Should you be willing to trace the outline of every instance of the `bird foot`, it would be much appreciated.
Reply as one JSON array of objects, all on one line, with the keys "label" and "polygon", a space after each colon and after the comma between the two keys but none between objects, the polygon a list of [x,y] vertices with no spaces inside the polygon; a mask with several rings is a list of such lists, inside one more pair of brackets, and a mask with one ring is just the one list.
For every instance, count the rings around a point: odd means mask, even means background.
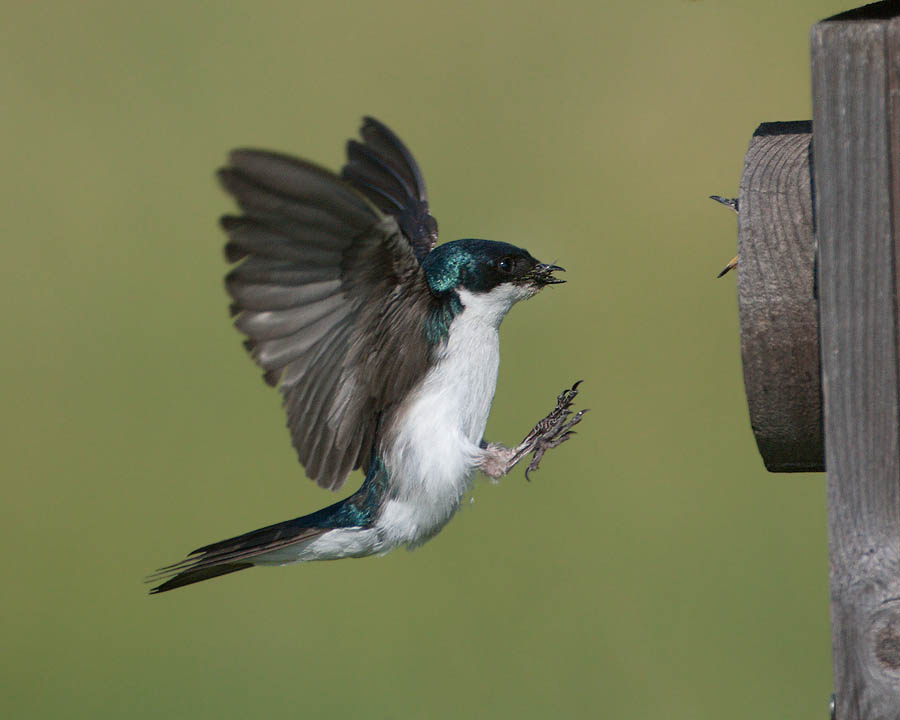
[{"label": "bird foot", "polygon": [[538,469],[541,461],[547,450],[557,447],[570,438],[576,433],[571,429],[580,422],[588,409],[581,410],[573,415],[571,408],[573,402],[578,393],[578,388],[582,381],[577,381],[571,388],[564,391],[557,397],[557,406],[543,419],[539,421],[523,441],[520,447],[526,446],[530,448],[522,454],[534,453],[532,459],[525,471],[526,480],[530,480],[529,473]]},{"label": "bird foot", "polygon": [[518,446],[509,448],[497,443],[483,444],[483,454],[479,464],[480,469],[490,477],[496,479],[506,474],[527,455],[533,453],[532,459],[526,470],[526,479],[530,480],[529,473],[537,469],[546,451],[558,446],[576,433],[571,429],[580,422],[587,410],[582,410],[574,414],[570,407],[578,393],[578,387],[582,381],[579,381],[558,396],[556,406],[546,417],[539,421]]}]

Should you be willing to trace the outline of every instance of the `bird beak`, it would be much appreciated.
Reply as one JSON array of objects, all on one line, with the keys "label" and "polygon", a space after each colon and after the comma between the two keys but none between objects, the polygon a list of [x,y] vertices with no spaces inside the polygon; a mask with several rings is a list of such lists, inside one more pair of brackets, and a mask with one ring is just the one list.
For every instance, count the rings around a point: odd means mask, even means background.
[{"label": "bird beak", "polygon": [[533,278],[538,284],[543,285],[564,283],[565,280],[557,278],[551,274],[555,271],[560,271],[564,273],[565,269],[559,266],[555,265],[539,263],[535,267],[533,271]]}]

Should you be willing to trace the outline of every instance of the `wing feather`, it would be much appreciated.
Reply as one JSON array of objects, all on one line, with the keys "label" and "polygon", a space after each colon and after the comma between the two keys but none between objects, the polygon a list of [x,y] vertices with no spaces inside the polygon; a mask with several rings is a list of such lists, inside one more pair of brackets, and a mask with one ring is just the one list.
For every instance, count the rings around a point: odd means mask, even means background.
[{"label": "wing feather", "polygon": [[324,299],[335,294],[340,288],[340,279],[313,280],[303,285],[290,285],[242,283],[229,285],[229,292],[242,309],[259,311],[278,310],[284,310],[308,303]]},{"label": "wing feather", "polygon": [[[284,286],[301,286],[314,282],[337,279],[341,276],[340,267],[301,267],[285,262],[276,262],[262,258],[248,257],[226,276],[226,289],[230,292],[239,287],[254,283]],[[245,286],[245,292],[250,292]]]},{"label": "wing feather", "polygon": [[418,199],[423,201],[427,200],[427,192],[424,178],[416,162],[411,153],[397,135],[381,122],[371,117],[366,117],[360,132],[366,144],[396,167],[405,177],[406,184],[415,189]]},{"label": "wing feather", "polygon": [[269,191],[270,197],[290,198],[327,212],[335,217],[364,229],[371,224],[372,216],[370,208],[360,202],[358,194],[348,185],[334,182],[335,176],[330,171],[294,157],[267,151],[240,149],[231,152],[229,156],[231,167],[240,172],[243,177],[249,178]]},{"label": "wing feather", "polygon": [[344,308],[346,302],[340,293],[334,293],[321,299],[291,307],[287,309],[256,312],[241,312],[234,323],[237,328],[255,341],[268,340],[292,335],[328,317]]},{"label": "wing feather", "polygon": [[288,336],[260,342],[253,341],[252,354],[257,363],[265,370],[281,369],[304,353],[311,349],[334,333],[335,327],[347,317],[352,309],[345,303],[332,314],[328,315]]},{"label": "wing feather", "polygon": [[[366,464],[376,439],[378,418],[397,404],[425,374],[432,356],[425,334],[425,319],[440,301],[430,291],[418,258],[422,245],[401,231],[397,217],[382,214],[379,203],[352,183],[304,160],[266,151],[240,150],[230,153],[228,166],[219,171],[219,179],[245,214],[223,217],[222,225],[228,235],[225,258],[236,264],[225,278],[236,326],[247,338],[245,344],[267,380],[281,390],[292,441],[309,476],[325,488],[338,489],[352,470]],[[369,159],[367,178],[402,196],[402,204],[412,197],[427,204],[420,171],[401,143],[380,132],[364,131],[366,146],[356,154]]]},{"label": "wing feather", "polygon": [[416,257],[420,262],[436,244],[438,235],[437,221],[430,213],[426,186],[421,170],[407,147],[391,130],[374,118],[365,117],[360,131],[363,141],[349,140],[347,147],[347,162],[342,171],[342,176],[368,198],[383,212],[395,217],[402,232],[413,248]]},{"label": "wing feather", "polygon": [[230,240],[225,247],[226,259],[233,263],[250,256],[278,261],[285,261],[301,265],[323,266],[327,267],[339,264],[342,251],[348,246],[349,242],[339,244],[334,237],[324,233],[320,235],[312,232],[307,233],[305,241],[301,244],[291,237],[276,229],[272,229],[256,223],[247,223],[232,228],[229,232]]}]

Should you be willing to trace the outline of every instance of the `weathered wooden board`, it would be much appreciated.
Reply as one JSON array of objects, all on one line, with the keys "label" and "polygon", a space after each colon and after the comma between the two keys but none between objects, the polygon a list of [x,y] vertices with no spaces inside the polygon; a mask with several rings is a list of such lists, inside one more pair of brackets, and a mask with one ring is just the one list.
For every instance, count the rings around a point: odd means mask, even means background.
[{"label": "weathered wooden board", "polygon": [[738,206],[739,242],[738,283],[742,362],[751,423],[761,456],[768,470],[775,472],[824,471],[824,446],[819,359],[818,324],[814,274],[815,254],[810,168],[811,125],[810,121],[762,123],[753,135],[745,159]]},{"label": "weathered wooden board", "polygon": [[900,719],[900,433],[900,378],[898,374],[898,244],[900,197],[900,22],[895,17],[899,4],[893,1],[847,13],[814,25],[811,37],[812,51],[815,203],[819,260],[819,295],[830,544],[833,646],[838,720]]}]

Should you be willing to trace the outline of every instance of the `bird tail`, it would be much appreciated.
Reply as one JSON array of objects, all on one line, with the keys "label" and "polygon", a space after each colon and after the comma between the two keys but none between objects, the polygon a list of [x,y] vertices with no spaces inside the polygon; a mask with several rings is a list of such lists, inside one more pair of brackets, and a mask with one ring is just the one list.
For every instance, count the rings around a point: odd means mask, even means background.
[{"label": "bird tail", "polygon": [[266,553],[314,538],[328,531],[329,527],[309,526],[309,515],[272,525],[196,549],[184,560],[161,568],[146,578],[147,583],[163,580],[161,584],[151,589],[150,594],[156,594],[248,568],[258,564],[253,560]]}]

